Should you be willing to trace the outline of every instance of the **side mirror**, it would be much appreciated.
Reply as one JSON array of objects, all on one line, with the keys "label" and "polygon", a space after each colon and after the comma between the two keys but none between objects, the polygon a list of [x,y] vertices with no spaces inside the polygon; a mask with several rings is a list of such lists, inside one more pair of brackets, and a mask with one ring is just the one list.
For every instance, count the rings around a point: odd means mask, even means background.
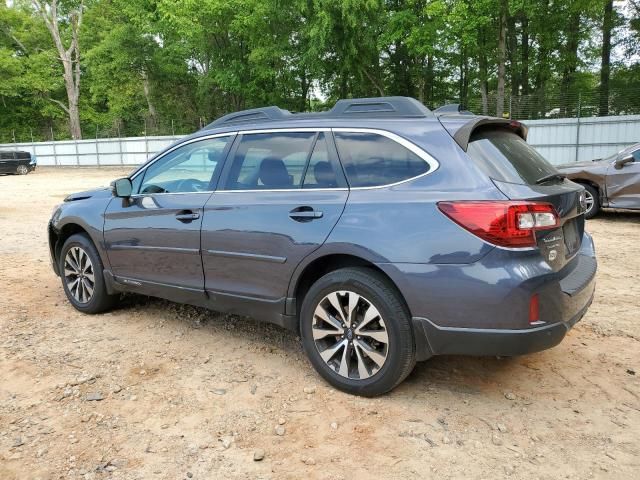
[{"label": "side mirror", "polygon": [[132,193],[132,183],[130,179],[125,177],[115,180],[111,183],[111,188],[112,192],[115,197],[124,198],[129,198]]},{"label": "side mirror", "polygon": [[625,165],[629,163],[634,162],[634,158],[631,154],[621,158],[617,159],[614,166],[617,169],[622,169]]}]

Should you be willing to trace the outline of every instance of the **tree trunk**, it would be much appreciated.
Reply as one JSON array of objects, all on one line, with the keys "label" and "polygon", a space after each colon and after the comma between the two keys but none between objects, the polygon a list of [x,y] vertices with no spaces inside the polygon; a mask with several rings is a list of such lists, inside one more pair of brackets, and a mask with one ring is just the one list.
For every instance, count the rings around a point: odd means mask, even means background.
[{"label": "tree trunk", "polygon": [[83,8],[82,1],[76,10],[70,12],[68,16],[71,29],[71,39],[69,47],[65,49],[59,27],[59,21],[57,9],[59,1],[53,0],[48,4],[37,0],[33,0],[34,6],[43,19],[51,35],[63,66],[63,75],[67,97],[67,105],[57,101],[52,100],[68,113],[70,134],[73,139],[77,140],[82,138],[79,110],[80,76],[80,57],[79,32],[82,20]]},{"label": "tree trunk", "polygon": [[580,30],[580,12],[576,11],[570,15],[568,29],[566,33],[567,39],[565,46],[564,65],[561,82],[561,115],[565,117],[569,115],[572,101],[570,97],[575,73],[578,65],[578,53]]},{"label": "tree trunk", "polygon": [[525,12],[522,21],[521,46],[521,67],[520,82],[522,86],[521,95],[529,95],[529,40],[528,19]]},{"label": "tree trunk", "polygon": [[508,7],[507,0],[501,0],[498,45],[498,71],[497,84],[496,107],[496,116],[500,117],[504,117],[505,84],[506,43],[506,42]]},{"label": "tree trunk", "polygon": [[482,115],[489,115],[488,92],[488,73],[486,47],[486,33],[483,29],[480,34],[480,45],[478,59],[479,69],[480,91],[482,102]]},{"label": "tree trunk", "polygon": [[425,93],[426,101],[428,105],[432,105],[434,93],[434,67],[433,56],[430,52],[427,56],[427,62],[426,73],[427,77],[426,82],[426,89]]},{"label": "tree trunk", "polygon": [[517,46],[516,17],[515,15],[509,15],[507,21],[507,36],[510,82],[511,97],[516,97],[519,93],[519,88],[520,84],[518,67]]},{"label": "tree trunk", "polygon": [[142,82],[144,95],[147,103],[149,116],[149,122],[148,127],[153,131],[155,131],[157,124],[157,112],[150,95],[150,88],[148,76],[146,71],[142,69],[141,77],[142,75]]},{"label": "tree trunk", "polygon": [[613,0],[607,0],[605,4],[602,31],[603,38],[602,43],[601,69],[600,76],[599,109],[599,116],[605,116],[609,114],[609,104],[608,100],[609,94],[610,65],[611,47],[611,38],[613,26]]}]

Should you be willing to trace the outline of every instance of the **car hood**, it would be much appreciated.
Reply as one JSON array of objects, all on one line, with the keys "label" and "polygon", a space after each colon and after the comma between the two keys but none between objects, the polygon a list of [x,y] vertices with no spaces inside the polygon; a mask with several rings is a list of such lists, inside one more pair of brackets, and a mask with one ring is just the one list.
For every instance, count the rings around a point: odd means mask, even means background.
[{"label": "car hood", "polygon": [[596,167],[600,166],[603,159],[596,160],[592,160],[576,162],[567,163],[555,166],[560,170],[566,169],[579,168],[583,170],[588,170],[588,167]]},{"label": "car hood", "polygon": [[112,192],[110,187],[99,187],[101,188],[74,193],[67,196],[64,201],[69,202],[88,199],[91,198],[106,198],[112,196]]}]

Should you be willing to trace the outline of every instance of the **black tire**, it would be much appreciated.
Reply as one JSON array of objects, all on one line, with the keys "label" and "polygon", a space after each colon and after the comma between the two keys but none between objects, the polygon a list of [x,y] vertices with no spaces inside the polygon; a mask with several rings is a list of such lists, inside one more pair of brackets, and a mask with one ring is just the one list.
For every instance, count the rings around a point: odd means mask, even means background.
[{"label": "black tire", "polygon": [[[381,274],[370,268],[355,267],[342,269],[331,272],[322,277],[313,284],[305,296],[300,313],[300,327],[303,346],[307,355],[317,372],[329,383],[337,389],[353,394],[370,397],[382,394],[392,390],[410,374],[415,365],[415,344],[410,313],[396,288]],[[339,374],[337,365],[333,368],[322,358],[313,336],[313,326],[316,308],[330,293],[347,290],[365,298],[366,303],[375,307],[384,321],[385,332],[389,338],[386,350],[387,355],[382,366],[373,374],[367,378],[349,378]],[[352,358],[357,368],[359,359],[356,354],[354,337],[352,351]],[[330,336],[331,341],[338,342],[347,336]]]},{"label": "black tire", "polygon": [[25,175],[29,173],[29,169],[27,166],[23,165],[19,165],[16,169],[16,174],[21,175]]},{"label": "black tire", "polygon": [[588,219],[594,218],[600,211],[601,207],[599,194],[598,190],[590,185],[584,185],[584,187],[588,195],[592,196],[593,202],[591,209],[585,212],[585,218]]},{"label": "black tire", "polygon": [[[70,302],[78,311],[89,314],[94,314],[106,311],[113,307],[117,299],[117,295],[109,295],[107,292],[103,272],[103,266],[99,255],[93,243],[86,234],[74,234],[66,240],[61,250],[58,262],[63,288],[67,297]],[[88,257],[91,263],[92,268],[93,282],[93,291],[91,297],[85,302],[79,301],[70,290],[67,279],[72,277],[65,276],[65,260],[69,251],[75,247],[81,249]]]}]

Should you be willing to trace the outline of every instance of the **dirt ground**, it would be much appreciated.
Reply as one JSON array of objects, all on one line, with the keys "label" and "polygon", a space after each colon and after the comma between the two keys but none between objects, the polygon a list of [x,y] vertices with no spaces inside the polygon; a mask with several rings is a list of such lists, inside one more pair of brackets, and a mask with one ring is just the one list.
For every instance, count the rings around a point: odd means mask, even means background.
[{"label": "dirt ground", "polygon": [[[312,370],[295,335],[272,326],[160,300],[131,296],[114,312],[93,317],[77,313],[65,299],[60,282],[50,269],[45,228],[52,208],[68,193],[106,184],[125,171],[116,169],[41,169],[27,176],[0,176],[0,479],[208,479],[241,478],[253,479],[466,478],[579,479],[596,478],[629,479],[640,476],[640,214],[611,212],[587,223],[594,236],[600,264],[596,298],[588,314],[556,349],[513,359],[444,357],[418,364],[411,376],[392,393],[372,400],[354,397],[333,390]],[[260,462],[253,459],[259,449],[265,456]],[[284,435],[275,434],[278,425],[284,426]]]}]

